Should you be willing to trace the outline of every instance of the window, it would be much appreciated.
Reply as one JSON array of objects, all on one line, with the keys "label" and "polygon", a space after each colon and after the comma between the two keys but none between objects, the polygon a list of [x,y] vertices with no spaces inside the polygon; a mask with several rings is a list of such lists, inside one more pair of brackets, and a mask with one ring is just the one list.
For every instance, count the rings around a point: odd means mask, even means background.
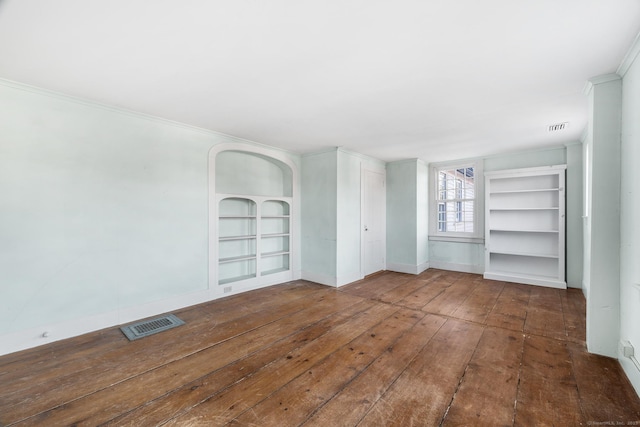
[{"label": "window", "polygon": [[430,223],[434,224],[431,228],[431,235],[446,238],[476,238],[482,236],[481,223],[478,202],[480,181],[482,174],[478,164],[473,163],[469,164],[462,164],[437,166],[433,168],[435,181],[433,187],[432,206],[433,206]]},{"label": "window", "polygon": [[463,212],[462,199],[464,198],[463,189],[463,181],[460,179],[456,179],[456,200],[457,198],[456,205],[456,222],[462,222],[464,217]]}]

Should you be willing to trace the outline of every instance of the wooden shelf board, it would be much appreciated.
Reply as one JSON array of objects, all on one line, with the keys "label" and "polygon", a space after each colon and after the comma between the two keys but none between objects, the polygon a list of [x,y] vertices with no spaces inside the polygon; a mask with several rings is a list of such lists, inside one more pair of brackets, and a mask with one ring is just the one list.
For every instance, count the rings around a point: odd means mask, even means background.
[{"label": "wooden shelf board", "polygon": [[258,237],[255,235],[242,235],[238,236],[230,236],[220,237],[219,240],[220,241],[243,240],[250,240],[255,239]]},{"label": "wooden shelf board", "polygon": [[559,233],[559,231],[557,230],[534,230],[528,229],[530,230],[520,229],[491,229],[488,231],[493,232],[499,232],[520,233]]},{"label": "wooden shelf board", "polygon": [[559,255],[555,254],[548,254],[532,253],[520,252],[516,252],[489,250],[489,254],[494,254],[525,257],[546,258],[555,259],[559,259]]},{"label": "wooden shelf board", "polygon": [[262,253],[261,256],[263,258],[267,257],[271,257],[281,255],[288,255],[289,253],[289,251],[273,251],[275,252],[270,252]]},{"label": "wooden shelf board", "polygon": [[261,237],[264,238],[284,237],[287,237],[291,234],[287,233],[274,233],[270,234],[262,234]]},{"label": "wooden shelf board", "polygon": [[490,194],[506,194],[525,193],[546,192],[552,192],[561,190],[558,188],[545,188],[543,189],[533,189],[511,190],[507,190],[491,191]]},{"label": "wooden shelf board", "polygon": [[499,271],[485,271],[484,276],[485,279],[504,281],[533,285],[549,287],[560,289],[567,289],[566,282],[555,277],[539,275],[530,275]]},{"label": "wooden shelf board", "polygon": [[559,210],[559,207],[537,207],[533,208],[491,208],[488,210],[493,211],[541,211],[550,210],[554,211],[555,210]]},{"label": "wooden shelf board", "polygon": [[255,260],[257,255],[253,254],[251,255],[244,255],[231,257],[219,258],[219,262],[220,264],[233,262],[245,260]]}]

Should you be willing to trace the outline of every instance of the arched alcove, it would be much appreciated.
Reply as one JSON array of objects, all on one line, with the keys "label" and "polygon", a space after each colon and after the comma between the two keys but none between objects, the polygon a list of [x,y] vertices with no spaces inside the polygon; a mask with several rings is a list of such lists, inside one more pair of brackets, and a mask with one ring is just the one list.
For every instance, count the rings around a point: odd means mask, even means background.
[{"label": "arched alcove", "polygon": [[210,289],[216,294],[231,294],[292,280],[294,276],[298,246],[295,234],[295,220],[297,201],[296,187],[297,171],[295,163],[283,153],[247,144],[224,144],[211,149],[209,160],[210,230]]},{"label": "arched alcove", "polygon": [[217,153],[215,164],[216,182],[216,193],[287,197],[292,197],[292,171],[290,167],[281,161],[261,154],[243,151],[228,150]]}]

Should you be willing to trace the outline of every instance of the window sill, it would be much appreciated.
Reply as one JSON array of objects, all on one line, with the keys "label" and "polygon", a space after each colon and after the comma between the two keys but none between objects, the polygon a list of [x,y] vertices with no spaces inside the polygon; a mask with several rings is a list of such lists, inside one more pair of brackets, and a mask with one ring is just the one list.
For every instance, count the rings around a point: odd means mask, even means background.
[{"label": "window sill", "polygon": [[449,236],[429,235],[429,241],[443,241],[448,242],[467,243],[484,244],[485,241],[483,237],[467,237],[453,236]]}]

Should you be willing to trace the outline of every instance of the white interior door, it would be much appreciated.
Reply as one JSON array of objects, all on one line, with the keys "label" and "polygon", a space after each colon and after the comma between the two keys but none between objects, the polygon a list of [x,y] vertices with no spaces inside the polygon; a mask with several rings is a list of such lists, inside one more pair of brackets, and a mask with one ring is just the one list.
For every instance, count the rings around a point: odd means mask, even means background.
[{"label": "white interior door", "polygon": [[385,269],[386,243],[386,211],[385,178],[385,173],[362,169],[362,211],[362,269],[365,276]]}]

